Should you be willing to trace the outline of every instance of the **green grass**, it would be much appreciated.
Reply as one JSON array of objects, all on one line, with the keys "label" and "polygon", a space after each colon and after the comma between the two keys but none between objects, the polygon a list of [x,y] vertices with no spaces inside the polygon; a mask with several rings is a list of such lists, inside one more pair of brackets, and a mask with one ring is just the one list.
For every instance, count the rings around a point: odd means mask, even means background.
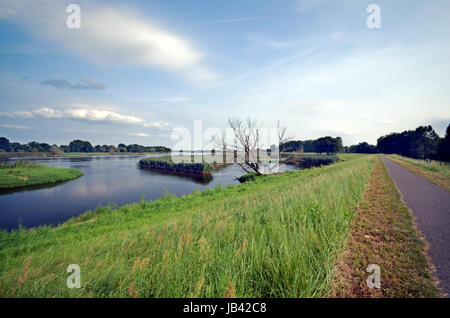
[{"label": "green grass", "polygon": [[[168,195],[156,201],[143,201],[121,207],[107,206],[84,214],[56,228],[44,227],[28,230],[22,229],[9,232],[0,232],[0,296],[63,297],[219,297],[227,296],[246,297],[320,297],[328,294],[332,284],[334,265],[343,250],[355,209],[361,198],[376,160],[375,156],[364,156],[353,160],[319,168],[289,172],[276,176],[268,176],[249,183],[206,190],[179,197]],[[69,264],[78,264],[81,269],[81,289],[66,288],[66,269]]]},{"label": "green grass", "polygon": [[210,164],[205,162],[195,163],[188,162],[184,163],[180,162],[181,163],[172,162],[171,157],[156,157],[154,158],[144,158],[139,161],[139,168],[144,169],[150,169],[167,171],[176,173],[197,174],[210,174],[215,168]]},{"label": "green grass", "polygon": [[223,158],[219,155],[215,156],[207,155],[182,155],[178,157],[175,163],[172,156],[165,156],[145,158],[141,159],[138,164],[141,169],[150,169],[166,171],[175,173],[190,174],[196,175],[197,174],[209,174],[228,165],[227,163],[220,163],[214,160]]},{"label": "green grass", "polygon": [[[333,289],[330,296],[335,297],[438,297],[439,291],[436,286],[431,267],[425,252],[425,245],[421,239],[414,225],[410,212],[401,199],[401,196],[381,161],[378,159],[362,199],[359,204],[351,228],[346,250],[341,261],[337,265]],[[365,271],[369,264],[376,264],[380,266],[381,272],[381,289],[371,289],[367,287],[366,280],[369,274]]]},{"label": "green grass", "polygon": [[11,190],[24,187],[48,184],[70,180],[81,176],[84,174],[76,169],[62,168],[54,168],[41,164],[18,161],[13,163],[0,163],[0,190]]},{"label": "green grass", "polygon": [[336,155],[339,159],[341,161],[346,161],[358,158],[365,156],[366,156],[366,154],[348,153],[337,153]]},{"label": "green grass", "polygon": [[399,155],[390,155],[390,157],[406,162],[423,169],[441,174],[442,175],[447,178],[450,178],[450,163],[445,162],[441,161],[436,161],[432,160],[432,161],[419,160],[401,156]]}]

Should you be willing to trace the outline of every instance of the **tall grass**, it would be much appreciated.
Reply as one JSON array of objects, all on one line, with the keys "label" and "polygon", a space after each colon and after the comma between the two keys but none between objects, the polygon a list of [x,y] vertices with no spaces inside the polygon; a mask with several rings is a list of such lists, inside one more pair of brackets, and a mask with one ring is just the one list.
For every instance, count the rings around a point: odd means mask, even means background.
[{"label": "tall grass", "polygon": [[[315,297],[326,296],[330,290],[335,262],[343,250],[354,211],[361,198],[375,162],[375,156],[367,156],[321,168],[287,172],[279,176],[268,176],[246,184],[210,189],[180,197],[169,195],[155,201],[145,201],[121,207],[113,206],[102,207],[78,219],[72,219],[64,225],[56,228],[42,227],[37,229],[0,232],[0,296],[63,297],[220,297],[233,295],[239,297]],[[69,264],[78,264],[81,269],[81,289],[66,288],[66,269]]]},{"label": "tall grass", "polygon": [[196,174],[209,174],[215,170],[222,168],[232,163],[217,162],[215,158],[222,159],[220,156],[200,155],[182,155],[177,158],[179,162],[174,162],[171,156],[165,156],[146,158],[140,160],[138,166],[143,169],[153,169],[177,173]]},{"label": "tall grass", "polygon": [[0,169],[14,169],[18,168],[33,169],[39,169],[46,168],[49,166],[29,161],[25,161],[19,160],[17,161],[1,161],[0,164]]},{"label": "tall grass", "polygon": [[175,163],[170,160],[166,160],[162,159],[155,157],[157,158],[144,158],[139,161],[139,167],[142,169],[151,169],[167,171],[178,173],[197,174],[208,174],[212,172],[214,168],[211,164],[203,162],[201,163]]}]

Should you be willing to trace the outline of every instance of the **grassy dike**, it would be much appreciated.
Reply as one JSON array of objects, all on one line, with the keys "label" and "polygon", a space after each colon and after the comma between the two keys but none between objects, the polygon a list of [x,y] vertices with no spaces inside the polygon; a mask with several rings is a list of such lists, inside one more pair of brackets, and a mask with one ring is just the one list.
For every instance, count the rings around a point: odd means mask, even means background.
[{"label": "grassy dike", "polygon": [[[156,201],[145,201],[121,207],[107,206],[85,214],[56,228],[44,227],[27,230],[23,229],[10,232],[0,231],[0,296],[59,297],[280,297],[322,297],[328,295],[332,286],[335,264],[343,252],[353,216],[377,160],[376,156],[360,156],[325,167],[289,172],[236,186],[218,187],[180,197],[168,195]],[[69,264],[78,264],[81,269],[81,289],[66,288],[66,269]]]},{"label": "grassy dike", "polygon": [[19,189],[24,187],[42,185],[55,183],[69,180],[80,177],[84,174],[76,169],[64,168],[55,168],[40,164],[19,161],[12,164],[8,163],[0,164],[0,189],[5,191]]},{"label": "grassy dike", "polygon": [[389,158],[408,169],[417,174],[445,189],[450,192],[450,164],[445,162],[431,161],[433,162],[427,162],[423,160],[418,160],[397,155],[389,155]]},{"label": "grassy dike", "polygon": [[[425,246],[418,234],[409,211],[402,201],[399,193],[381,161],[378,159],[362,200],[358,206],[351,228],[346,250],[337,265],[337,269],[334,279],[334,285],[330,296],[335,297],[439,297],[439,292],[436,286],[436,281],[431,273],[433,272],[425,253]],[[369,275],[365,269],[371,264],[376,264],[380,266],[381,274],[381,289],[368,289],[366,282]]]}]

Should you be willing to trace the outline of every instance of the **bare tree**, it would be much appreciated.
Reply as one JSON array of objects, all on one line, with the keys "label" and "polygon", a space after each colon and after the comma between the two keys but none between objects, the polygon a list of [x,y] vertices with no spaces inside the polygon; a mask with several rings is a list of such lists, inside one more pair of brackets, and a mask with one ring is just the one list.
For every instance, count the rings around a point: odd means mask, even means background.
[{"label": "bare tree", "polygon": [[252,171],[260,175],[264,174],[260,167],[258,152],[259,152],[261,133],[260,129],[256,120],[249,118],[244,122],[241,119],[228,119],[228,127],[232,130],[234,137],[233,147],[237,153],[238,158],[237,163],[242,169],[248,173]]},{"label": "bare tree", "polygon": [[286,143],[291,140],[291,137],[287,137],[286,132],[287,134],[287,127],[281,125],[280,121],[278,121],[277,124],[278,145],[278,147],[281,147],[281,145]]},{"label": "bare tree", "polygon": [[[275,163],[270,161],[266,162],[260,162],[260,154],[261,130],[256,120],[248,118],[245,122],[239,119],[228,119],[228,125],[233,133],[234,140],[232,146],[238,157],[237,163],[246,173],[255,172],[260,175],[272,173],[281,165],[278,159]],[[277,122],[277,142],[276,149],[271,149],[277,153],[271,153],[271,157],[275,156],[278,158],[286,149],[280,150],[281,145],[287,143],[291,138],[287,136],[287,127],[281,125],[280,121]],[[226,145],[225,134],[222,134],[221,140],[225,154],[226,151]]]},{"label": "bare tree", "polygon": [[212,137],[212,141],[213,143],[217,148],[222,150],[223,162],[224,164],[227,163],[227,145],[226,132],[223,130],[219,136],[215,135]]}]

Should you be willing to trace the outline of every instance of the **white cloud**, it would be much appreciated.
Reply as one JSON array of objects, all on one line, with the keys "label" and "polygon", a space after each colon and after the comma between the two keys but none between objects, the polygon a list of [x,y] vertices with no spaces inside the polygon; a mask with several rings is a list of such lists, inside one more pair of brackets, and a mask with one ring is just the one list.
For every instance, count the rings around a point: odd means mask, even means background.
[{"label": "white cloud", "polygon": [[0,112],[0,116],[16,118],[15,117],[25,118],[26,119],[34,117],[33,113],[28,111],[14,111],[12,112]]},{"label": "white cloud", "polygon": [[123,7],[118,8],[95,6],[88,2],[80,1],[81,15],[81,29],[70,29],[66,27],[66,20],[69,14],[65,13],[67,4],[60,1],[30,1],[16,0],[1,5],[2,10],[12,10],[18,14],[12,20],[24,25],[39,36],[61,45],[70,53],[104,66],[138,66],[153,67],[180,74],[192,80],[199,81],[210,81],[218,76],[202,65],[203,55],[187,40],[151,23],[150,21],[134,11]]},{"label": "white cloud", "polygon": [[2,124],[1,127],[2,127],[10,129],[27,129],[25,130],[31,129],[31,128],[27,126],[17,125],[6,124]]},{"label": "white cloud", "polygon": [[83,120],[95,122],[105,122],[117,124],[140,126],[147,128],[153,128],[161,130],[167,128],[170,124],[163,122],[148,122],[142,118],[136,116],[124,115],[107,110],[83,107],[79,108],[70,108],[62,110],[50,108],[51,107],[43,107],[32,112],[28,111],[0,112],[0,116],[11,117],[31,118],[36,116],[51,119],[65,118]]},{"label": "white cloud", "polygon": [[91,109],[85,109],[68,109],[63,111],[62,115],[68,117],[76,119],[83,119],[91,121],[98,121],[115,123],[133,125],[140,125],[145,126],[147,124],[144,119],[137,117],[133,116],[123,115],[109,111],[105,110]]},{"label": "white cloud", "polygon": [[139,137],[149,137],[150,135],[146,133],[142,133],[142,132],[140,133],[131,133],[127,134],[130,136]]},{"label": "white cloud", "polygon": [[34,111],[34,113],[38,116],[44,117],[49,119],[52,118],[60,118],[62,117],[62,113],[59,111],[55,110],[51,108],[44,107],[40,109]]}]

